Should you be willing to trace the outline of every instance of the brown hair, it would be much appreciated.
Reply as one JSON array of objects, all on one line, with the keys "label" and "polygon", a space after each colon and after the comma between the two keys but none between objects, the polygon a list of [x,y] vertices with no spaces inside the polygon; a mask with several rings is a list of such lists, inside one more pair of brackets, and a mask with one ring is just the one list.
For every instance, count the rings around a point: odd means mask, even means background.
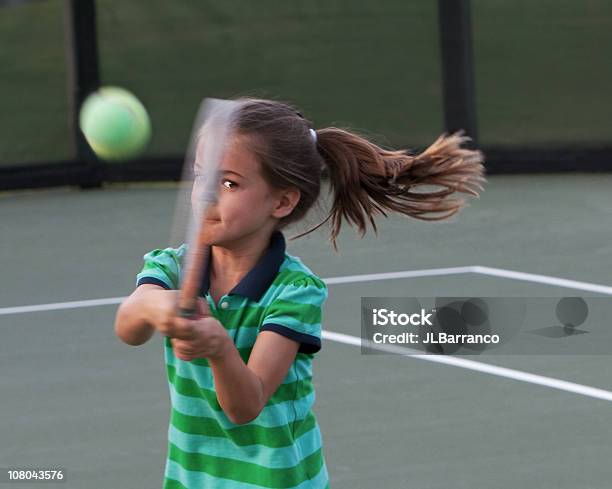
[{"label": "brown hair", "polygon": [[[485,181],[482,152],[460,147],[469,139],[460,132],[450,135],[442,135],[424,151],[415,156],[406,150],[386,150],[355,133],[341,128],[331,127],[316,130],[316,144],[310,132],[311,123],[288,103],[252,98],[239,98],[242,103],[237,122],[237,133],[248,137],[249,144],[261,164],[264,177],[273,188],[298,188],[301,194],[300,200],[292,213],[279,221],[279,229],[302,219],[319,197],[323,167],[327,167],[333,195],[331,210],[323,221],[292,239],[306,235],[331,220],[331,242],[337,251],[336,240],[344,220],[358,228],[361,236],[365,235],[368,220],[376,233],[375,216],[391,211],[422,220],[440,220],[449,218],[466,205],[464,199],[448,198],[458,192],[477,197]],[[426,186],[435,186],[440,188],[427,190]]]}]

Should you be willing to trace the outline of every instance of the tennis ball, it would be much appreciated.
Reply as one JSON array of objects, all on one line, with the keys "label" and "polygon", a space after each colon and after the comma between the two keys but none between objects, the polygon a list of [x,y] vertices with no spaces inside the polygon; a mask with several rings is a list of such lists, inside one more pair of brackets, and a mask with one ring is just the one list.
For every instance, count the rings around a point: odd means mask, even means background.
[{"label": "tennis ball", "polygon": [[133,94],[122,88],[109,86],[101,88],[87,97],[81,108],[79,116],[79,125],[87,141],[93,150],[100,158],[111,161],[121,161],[138,155],[144,148],[150,139],[151,131],[151,123],[145,107]]}]

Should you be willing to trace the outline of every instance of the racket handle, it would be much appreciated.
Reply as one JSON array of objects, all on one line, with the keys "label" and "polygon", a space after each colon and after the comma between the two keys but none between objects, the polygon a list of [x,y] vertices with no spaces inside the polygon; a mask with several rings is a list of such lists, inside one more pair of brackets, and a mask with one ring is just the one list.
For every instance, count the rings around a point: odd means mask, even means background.
[{"label": "racket handle", "polygon": [[188,319],[190,320],[197,319],[197,308],[195,306],[187,308],[185,307],[180,307],[178,310],[178,316],[184,319]]},{"label": "racket handle", "polygon": [[178,306],[178,315],[183,318],[190,319],[196,319],[198,316],[198,302],[199,289],[203,272],[209,262],[211,250],[209,245],[205,245],[203,241],[196,242],[188,257],[188,264],[179,295]]}]

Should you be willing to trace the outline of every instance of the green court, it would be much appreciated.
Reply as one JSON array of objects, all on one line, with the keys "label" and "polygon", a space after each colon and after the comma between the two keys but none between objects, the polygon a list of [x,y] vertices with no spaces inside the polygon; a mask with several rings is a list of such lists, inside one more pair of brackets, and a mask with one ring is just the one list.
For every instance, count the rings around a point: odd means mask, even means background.
[{"label": "green court", "polygon": [[[450,222],[427,223],[397,218],[381,221],[378,239],[370,234],[360,241],[350,228],[339,237],[340,254],[334,253],[323,231],[287,244],[289,250],[330,284],[324,319],[324,345],[314,359],[316,395],[315,411],[321,425],[332,488],[505,489],[602,489],[611,487],[612,386],[608,355],[485,355],[466,357],[363,355],[359,349],[361,296],[607,296],[611,283],[608,264],[612,262],[610,189],[612,176],[605,174],[548,175],[536,176],[491,176],[482,196]],[[177,187],[170,184],[110,186],[102,190],[82,191],[71,189],[7,193],[0,195],[1,240],[4,285],[0,291],[1,365],[0,462],[1,467],[64,467],[68,481],[52,486],[72,488],[161,487],[170,406],[160,336],[141,347],[129,347],[117,340],[112,326],[118,302],[132,291],[144,252],[168,245]],[[377,274],[412,272],[400,279]],[[18,487],[41,487],[23,482]]]}]

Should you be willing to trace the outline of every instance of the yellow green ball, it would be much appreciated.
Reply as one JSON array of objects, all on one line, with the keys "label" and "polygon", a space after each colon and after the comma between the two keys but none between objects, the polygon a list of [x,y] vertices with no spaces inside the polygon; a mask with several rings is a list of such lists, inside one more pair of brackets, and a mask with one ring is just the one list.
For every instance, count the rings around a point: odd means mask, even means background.
[{"label": "yellow green ball", "polygon": [[118,87],[103,87],[88,96],[82,105],[79,116],[80,127],[88,143],[92,149],[100,158],[110,161],[120,161],[132,158],[141,153],[151,138],[151,124],[147,111],[143,105],[133,94],[126,90]]}]

